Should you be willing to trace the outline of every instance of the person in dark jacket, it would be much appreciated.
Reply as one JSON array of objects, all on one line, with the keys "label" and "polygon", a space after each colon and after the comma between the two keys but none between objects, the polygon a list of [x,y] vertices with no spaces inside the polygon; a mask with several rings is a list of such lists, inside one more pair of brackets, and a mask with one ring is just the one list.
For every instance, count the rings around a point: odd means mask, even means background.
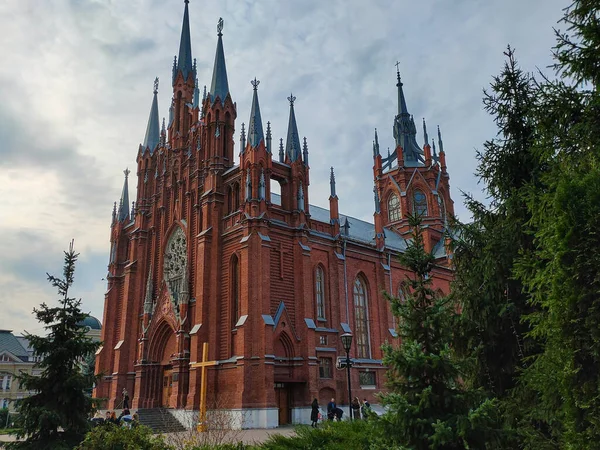
[{"label": "person in dark jacket", "polygon": [[337,408],[334,397],[330,399],[332,400],[327,404],[327,414],[328,420],[332,421],[334,419],[336,412]]},{"label": "person in dark jacket", "polygon": [[311,405],[311,427],[317,427],[317,425],[319,418],[319,406],[318,401],[315,397]]},{"label": "person in dark jacket", "polygon": [[362,417],[360,411],[361,405],[358,397],[355,397],[352,402],[351,405],[352,415],[353,419],[358,420]]}]

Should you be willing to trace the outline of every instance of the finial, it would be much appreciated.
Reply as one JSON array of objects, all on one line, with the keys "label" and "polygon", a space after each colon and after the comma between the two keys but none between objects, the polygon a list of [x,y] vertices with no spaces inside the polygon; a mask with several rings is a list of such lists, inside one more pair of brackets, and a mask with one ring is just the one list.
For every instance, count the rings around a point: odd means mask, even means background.
[{"label": "finial", "polygon": [[374,197],[375,209],[375,213],[380,213],[380,202],[378,192],[376,187],[375,186],[373,187]]},{"label": "finial", "polygon": [[[196,74],[197,72],[197,67],[196,58],[194,58],[193,61],[193,73]],[[196,78],[196,86],[198,85],[198,81]]]},{"label": "finial", "polygon": [[280,162],[284,162],[284,151],[283,138],[280,138],[279,153],[279,160]]},{"label": "finial", "polygon": [[154,81],[154,88],[153,93],[156,94],[158,93],[159,79],[157,76]]},{"label": "finial", "polygon": [[207,94],[207,89],[206,85],[204,85],[203,94],[203,102],[206,98]]},{"label": "finial", "polygon": [[251,83],[253,87],[254,91],[256,91],[258,86],[260,83],[260,81],[256,79],[256,76],[253,81],[252,79],[251,82]]},{"label": "finial", "polygon": [[219,18],[218,22],[217,27],[218,36],[222,36],[223,25],[224,23],[222,18]]},{"label": "finial", "polygon": [[267,124],[267,139],[270,139],[271,137],[271,132],[270,121],[268,121]]},{"label": "finial", "polygon": [[332,166],[330,169],[330,194],[332,198],[335,198],[336,196],[336,185],[334,172],[334,168]]},{"label": "finial", "polygon": [[130,217],[133,222],[135,215],[135,201],[133,201],[132,204]]},{"label": "finial", "polygon": [[117,204],[115,200],[113,207],[112,216],[112,222],[114,223],[116,220],[117,208]]},{"label": "finial", "polygon": [[400,62],[398,60],[395,65],[397,68],[397,75],[398,83],[402,85],[401,80],[399,69]]},{"label": "finial", "polygon": [[307,140],[305,136],[303,139],[303,159],[304,165],[308,166],[308,153]]},{"label": "finial", "polygon": [[346,236],[350,235],[349,234],[350,225],[348,221],[348,217],[346,215],[345,220],[343,226],[343,234]]},{"label": "finial", "polygon": [[241,145],[240,154],[244,152],[246,145],[246,144],[245,123],[242,123],[241,126],[240,143]]},{"label": "finial", "polygon": [[127,180],[129,174],[131,173],[127,167],[123,172],[125,175],[125,179]]},{"label": "finial", "polygon": [[428,145],[429,144],[428,139],[428,135],[427,131],[425,118],[423,118],[423,122],[424,140],[424,145]]},{"label": "finial", "polygon": [[189,0],[184,0],[184,4],[187,4],[185,5],[189,4]]},{"label": "finial", "polygon": [[437,158],[435,142],[435,140],[436,139],[432,138],[432,146],[434,159]]},{"label": "finial", "polygon": [[440,130],[439,125],[437,126],[438,136],[438,142],[440,150],[440,153],[444,152],[443,145],[443,143]]},{"label": "finial", "polygon": [[296,99],[297,98],[292,95],[294,94],[290,94],[290,96],[286,99],[290,102],[290,106],[293,106],[294,102]]},{"label": "finial", "polygon": [[163,134],[166,133],[166,126],[165,119],[163,116],[162,123],[162,127],[161,131]]}]

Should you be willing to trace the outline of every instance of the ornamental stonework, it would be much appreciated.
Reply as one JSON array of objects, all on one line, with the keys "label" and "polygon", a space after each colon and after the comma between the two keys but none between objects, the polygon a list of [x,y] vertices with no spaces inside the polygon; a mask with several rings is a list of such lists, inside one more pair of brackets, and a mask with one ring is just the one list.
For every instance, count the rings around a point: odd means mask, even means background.
[{"label": "ornamental stonework", "polygon": [[185,284],[187,265],[187,246],[185,234],[181,228],[177,227],[172,234],[168,241],[166,250],[164,256],[164,264],[163,271],[170,298],[177,311],[179,303],[183,300],[181,299],[182,290],[185,294],[184,282]]}]

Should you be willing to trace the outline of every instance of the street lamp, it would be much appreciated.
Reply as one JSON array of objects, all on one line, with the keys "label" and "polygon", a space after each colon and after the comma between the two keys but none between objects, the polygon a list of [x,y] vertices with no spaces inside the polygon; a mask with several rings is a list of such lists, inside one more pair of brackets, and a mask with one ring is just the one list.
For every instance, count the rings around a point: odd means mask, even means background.
[{"label": "street lamp", "polygon": [[341,335],[342,345],[346,353],[347,382],[348,384],[349,406],[349,414],[350,420],[353,420],[352,415],[352,402],[351,379],[350,370],[351,366],[351,362],[349,354],[351,347],[353,336],[351,333],[346,333]]}]

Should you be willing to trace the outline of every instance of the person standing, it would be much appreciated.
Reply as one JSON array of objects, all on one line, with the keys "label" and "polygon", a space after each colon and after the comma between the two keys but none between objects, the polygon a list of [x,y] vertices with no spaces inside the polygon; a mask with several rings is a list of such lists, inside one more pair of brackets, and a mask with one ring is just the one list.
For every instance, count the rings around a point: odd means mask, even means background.
[{"label": "person standing", "polygon": [[311,427],[316,428],[319,418],[319,406],[318,401],[315,397],[311,405]]},{"label": "person standing", "polygon": [[366,419],[371,410],[371,408],[370,404],[366,398],[365,398],[361,407],[362,417]]},{"label": "person standing", "polygon": [[129,396],[127,391],[124,387],[122,392],[123,400],[123,409],[129,409]]},{"label": "person standing", "polygon": [[360,402],[358,397],[355,397],[352,401],[351,406],[352,414],[352,418],[356,420],[360,420],[361,416],[360,411],[361,407]]}]

